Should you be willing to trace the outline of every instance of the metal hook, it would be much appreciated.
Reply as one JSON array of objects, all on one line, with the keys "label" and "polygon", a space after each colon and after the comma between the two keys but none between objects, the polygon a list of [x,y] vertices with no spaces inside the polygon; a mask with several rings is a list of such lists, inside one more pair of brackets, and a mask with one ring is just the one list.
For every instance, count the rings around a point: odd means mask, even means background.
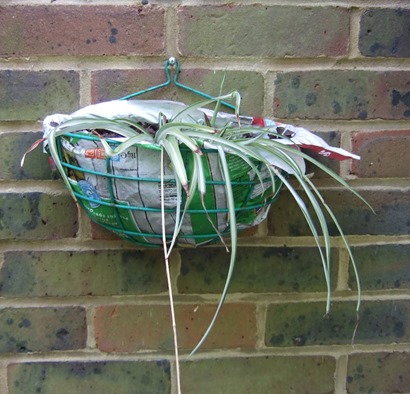
[{"label": "metal hook", "polygon": [[[178,77],[180,70],[180,64],[175,57],[171,57],[165,61],[164,65],[165,73],[167,79],[164,83],[130,94],[119,99],[122,100],[127,100],[149,92],[159,89],[163,88],[169,85],[173,82],[175,86],[179,87],[208,99],[212,99],[216,98],[205,93],[195,89],[183,84],[178,81]],[[237,108],[229,103],[222,101],[221,103],[225,106],[234,110]],[[175,67],[174,78],[171,78],[170,69]]]},{"label": "metal hook", "polygon": [[170,62],[171,58],[166,61],[164,65],[165,69],[165,72],[167,79],[164,83],[157,85],[151,87],[131,94],[120,98],[120,100],[127,100],[152,91],[168,86],[171,82],[171,78],[168,67]]}]

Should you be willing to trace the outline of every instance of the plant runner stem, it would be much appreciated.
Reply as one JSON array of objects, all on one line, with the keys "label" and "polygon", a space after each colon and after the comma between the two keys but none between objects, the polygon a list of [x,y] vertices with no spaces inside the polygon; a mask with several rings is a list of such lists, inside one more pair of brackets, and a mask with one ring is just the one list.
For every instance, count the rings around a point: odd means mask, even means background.
[{"label": "plant runner stem", "polygon": [[167,246],[166,236],[165,219],[165,212],[164,189],[164,149],[165,148],[161,147],[161,205],[162,227],[162,236],[164,256],[166,271],[167,280],[170,303],[171,316],[173,332],[174,341],[175,359],[176,373],[177,385],[177,390],[178,394],[181,394],[180,377],[179,357],[178,348],[177,332],[176,325],[175,312],[173,298],[171,278],[169,264],[169,256],[171,249],[168,253]]}]

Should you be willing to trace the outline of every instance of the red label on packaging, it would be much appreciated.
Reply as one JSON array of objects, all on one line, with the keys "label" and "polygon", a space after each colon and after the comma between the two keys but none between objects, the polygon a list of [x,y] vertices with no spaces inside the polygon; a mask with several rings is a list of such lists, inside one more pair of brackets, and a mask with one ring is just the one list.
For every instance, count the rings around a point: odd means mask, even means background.
[{"label": "red label on packaging", "polygon": [[253,125],[261,127],[265,127],[265,122],[264,118],[256,117],[255,116],[252,120],[252,125]]},{"label": "red label on packaging", "polygon": [[86,158],[99,159],[105,159],[106,157],[104,149],[98,148],[94,148],[96,149],[87,149],[85,152],[85,156]]}]

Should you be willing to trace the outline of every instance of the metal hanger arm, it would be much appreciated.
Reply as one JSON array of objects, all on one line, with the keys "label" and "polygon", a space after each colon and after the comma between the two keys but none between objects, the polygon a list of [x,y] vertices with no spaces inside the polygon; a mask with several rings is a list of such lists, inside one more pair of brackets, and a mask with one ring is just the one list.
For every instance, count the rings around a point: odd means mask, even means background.
[{"label": "metal hanger arm", "polygon": [[[167,79],[164,83],[157,85],[151,87],[128,95],[119,99],[122,100],[127,100],[141,95],[149,92],[163,88],[169,86],[172,81],[174,85],[178,87],[208,99],[214,99],[214,97],[203,92],[183,84],[178,81],[178,77],[180,70],[180,65],[175,57],[170,57],[164,64],[165,72]],[[220,101],[223,105],[234,110],[237,108],[233,105],[224,101]],[[170,73],[170,68],[175,68],[174,78],[172,80]]]}]

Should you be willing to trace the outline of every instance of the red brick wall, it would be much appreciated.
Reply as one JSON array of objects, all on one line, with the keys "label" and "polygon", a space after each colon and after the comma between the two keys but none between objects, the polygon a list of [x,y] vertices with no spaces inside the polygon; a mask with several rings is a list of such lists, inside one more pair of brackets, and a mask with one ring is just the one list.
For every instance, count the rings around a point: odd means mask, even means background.
[{"label": "red brick wall", "polygon": [[[120,240],[91,224],[71,200],[61,181],[54,179],[45,156],[39,150],[28,156],[24,169],[19,165],[23,153],[41,134],[41,120],[50,113],[68,113],[87,104],[116,98],[164,81],[163,62],[170,56],[177,56],[182,65],[181,82],[217,95],[221,78],[226,71],[225,90],[238,89],[243,97],[242,113],[275,117],[316,131],[327,140],[362,155],[362,161],[328,164],[361,192],[375,208],[375,215],[345,190],[335,187],[324,174],[315,173],[316,181],[349,236],[361,272],[364,304],[354,347],[350,343],[355,324],[355,283],[341,240],[334,234],[332,282],[335,300],[330,318],[323,319],[326,293],[322,269],[311,235],[290,195],[286,191],[272,208],[267,222],[241,237],[236,269],[228,297],[213,332],[195,357],[181,365],[183,393],[353,393],[364,392],[385,393],[409,391],[410,298],[410,168],[410,6],[407,0],[373,2],[347,0],[336,6],[334,1],[300,2],[277,1],[245,2],[196,2],[152,1],[147,6],[138,1],[87,1],[3,1],[0,7],[0,375],[0,392],[7,394],[43,392],[86,393],[176,393],[172,335],[162,251],[143,249]],[[211,319],[227,271],[228,257],[223,247],[174,250],[171,260],[179,339],[182,353],[191,350]],[[171,88],[145,96],[189,101],[194,98],[188,93]]]}]

